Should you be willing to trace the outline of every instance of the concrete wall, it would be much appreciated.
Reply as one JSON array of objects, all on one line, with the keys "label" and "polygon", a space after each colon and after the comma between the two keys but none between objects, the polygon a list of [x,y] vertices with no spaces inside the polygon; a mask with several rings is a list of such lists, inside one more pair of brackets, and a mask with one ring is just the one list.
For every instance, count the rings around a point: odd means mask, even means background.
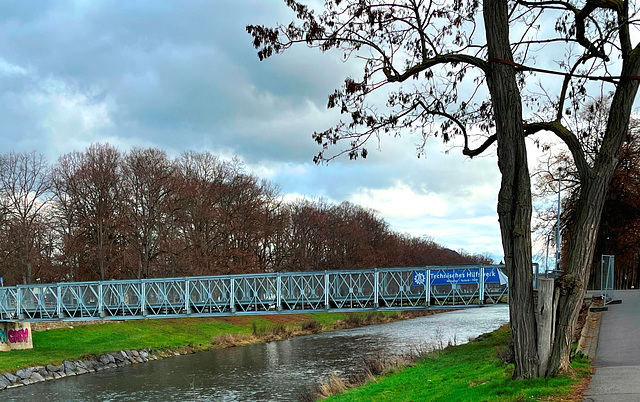
[{"label": "concrete wall", "polygon": [[4,351],[28,349],[32,349],[33,345],[31,327],[30,323],[12,322],[0,322],[0,351]]}]

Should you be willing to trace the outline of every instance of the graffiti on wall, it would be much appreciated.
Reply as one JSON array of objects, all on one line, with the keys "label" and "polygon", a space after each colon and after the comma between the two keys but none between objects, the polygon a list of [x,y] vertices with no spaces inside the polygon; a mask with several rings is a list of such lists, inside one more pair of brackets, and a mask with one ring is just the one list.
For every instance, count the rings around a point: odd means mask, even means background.
[{"label": "graffiti on wall", "polygon": [[8,343],[8,338],[7,334],[8,330],[5,328],[0,328],[0,343]]},{"label": "graffiti on wall", "polygon": [[28,343],[29,341],[29,329],[27,328],[21,328],[23,329],[13,330],[9,330],[8,333],[8,339],[10,343]]}]

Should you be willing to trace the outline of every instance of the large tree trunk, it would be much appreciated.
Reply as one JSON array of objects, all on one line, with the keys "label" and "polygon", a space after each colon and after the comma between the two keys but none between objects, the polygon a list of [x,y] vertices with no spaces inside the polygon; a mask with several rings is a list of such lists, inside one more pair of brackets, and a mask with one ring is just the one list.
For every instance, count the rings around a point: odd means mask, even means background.
[{"label": "large tree trunk", "polygon": [[493,106],[496,128],[498,151],[498,163],[502,176],[501,186],[498,198],[498,212],[510,291],[510,317],[515,361],[514,378],[533,378],[538,376],[538,364],[533,292],[532,284],[533,280],[531,242],[531,213],[532,209],[530,180],[527,159],[520,93],[516,81],[515,68],[504,63],[490,62],[494,59],[512,62],[513,58],[510,47],[507,2],[503,0],[488,0],[483,3],[483,8],[490,64],[487,80]]},{"label": "large tree trunk", "polygon": [[[622,79],[618,85],[611,106],[604,140],[594,165],[586,177],[580,177],[580,195],[575,221],[569,238],[567,260],[563,275],[557,282],[560,292],[557,313],[554,344],[547,375],[553,376],[570,368],[570,355],[573,333],[588,281],[600,219],[609,183],[619,159],[620,150],[626,136],[632,107],[638,88],[638,80]],[[638,76],[640,70],[640,52],[635,51],[625,60],[621,76]]]},{"label": "large tree trunk", "polygon": [[600,216],[604,202],[608,182],[599,178],[598,183],[582,186],[576,221],[568,243],[569,248],[567,262],[562,276],[556,280],[556,286],[560,292],[556,315],[554,347],[549,363],[548,376],[554,376],[563,371],[570,370],[570,353],[575,327],[588,281],[589,269],[593,254]]}]

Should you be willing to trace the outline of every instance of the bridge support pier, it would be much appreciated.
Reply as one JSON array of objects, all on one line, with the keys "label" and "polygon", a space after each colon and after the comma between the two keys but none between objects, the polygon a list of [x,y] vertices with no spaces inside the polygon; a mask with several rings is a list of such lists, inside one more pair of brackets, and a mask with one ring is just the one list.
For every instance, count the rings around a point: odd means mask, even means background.
[{"label": "bridge support pier", "polygon": [[0,322],[0,352],[14,350],[32,349],[33,345],[31,329],[31,326],[29,322]]}]

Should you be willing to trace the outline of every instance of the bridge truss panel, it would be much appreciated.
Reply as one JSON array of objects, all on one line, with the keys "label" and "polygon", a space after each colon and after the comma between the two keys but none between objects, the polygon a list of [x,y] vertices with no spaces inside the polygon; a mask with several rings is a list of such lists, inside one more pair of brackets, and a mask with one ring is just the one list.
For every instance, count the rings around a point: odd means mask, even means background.
[{"label": "bridge truss panel", "polygon": [[[479,299],[481,286],[479,277],[471,283],[461,280],[453,280],[446,284],[433,284],[431,293],[434,304],[442,306],[451,305],[461,305],[482,304]],[[454,271],[463,278],[473,273],[472,268],[462,268]],[[447,270],[441,269],[431,270],[432,278],[437,278],[441,275],[445,275]]]},{"label": "bridge truss panel", "polygon": [[0,320],[5,321],[10,321],[14,319],[18,316],[19,312],[18,301],[18,291],[16,287],[2,287],[0,290]]},{"label": "bridge truss panel", "polygon": [[[140,280],[131,280],[129,281],[110,281],[102,283],[102,310],[105,317],[118,319],[133,318],[139,318],[144,317],[144,305],[142,296],[143,294],[142,286],[143,282]],[[173,282],[175,279],[171,279]]]},{"label": "bridge truss panel", "polygon": [[192,314],[209,315],[220,315],[232,312],[231,293],[231,283],[232,279],[228,277],[203,277],[201,278],[189,278],[188,282],[189,296],[189,304]]},{"label": "bridge truss panel", "polygon": [[60,318],[75,318],[79,319],[102,318],[101,299],[101,286],[99,282],[87,282],[85,283],[63,283],[58,286],[60,297],[58,312]]},{"label": "bridge truss panel", "polygon": [[277,275],[273,274],[266,274],[262,275],[238,276],[232,278],[233,293],[234,297],[233,302],[236,311],[245,313],[254,312],[264,312],[276,310],[277,292]]},{"label": "bridge truss panel", "polygon": [[183,278],[168,281],[160,279],[156,279],[150,280],[144,283],[144,305],[143,310],[145,315],[154,316],[178,316],[187,313],[189,307],[186,302],[187,298],[187,280]]},{"label": "bridge truss panel", "polygon": [[57,286],[48,284],[42,285],[31,285],[27,286],[23,285],[17,287],[19,311],[18,318],[26,320],[48,320],[57,319],[58,315],[59,296]]},{"label": "bridge truss panel", "polygon": [[375,270],[367,271],[333,271],[328,273],[328,298],[329,302],[328,309],[370,309],[375,308],[374,292],[375,286]]},{"label": "bridge truss panel", "polygon": [[[380,308],[390,308],[427,307],[429,303],[428,295],[429,287],[427,280],[428,272],[421,268],[411,270],[379,270],[379,295],[378,302]],[[414,279],[418,277],[418,282]]]},{"label": "bridge truss panel", "polygon": [[[507,302],[509,286],[484,282],[484,266],[462,267],[418,267],[328,271],[319,271],[156,279],[22,285],[11,287],[0,287],[0,321],[36,321],[118,319],[233,315],[336,311],[396,310],[469,307]],[[443,282],[442,278],[454,274],[460,276],[477,276],[475,281]]]},{"label": "bridge truss panel", "polygon": [[312,272],[306,273],[282,274],[280,277],[280,302],[277,304],[280,311],[314,311],[326,309],[325,298],[326,287],[325,286],[325,272],[316,273]]},{"label": "bridge truss panel", "polygon": [[503,284],[485,283],[484,294],[484,304],[493,304],[506,303],[508,300],[509,292],[509,288],[507,284]]}]

